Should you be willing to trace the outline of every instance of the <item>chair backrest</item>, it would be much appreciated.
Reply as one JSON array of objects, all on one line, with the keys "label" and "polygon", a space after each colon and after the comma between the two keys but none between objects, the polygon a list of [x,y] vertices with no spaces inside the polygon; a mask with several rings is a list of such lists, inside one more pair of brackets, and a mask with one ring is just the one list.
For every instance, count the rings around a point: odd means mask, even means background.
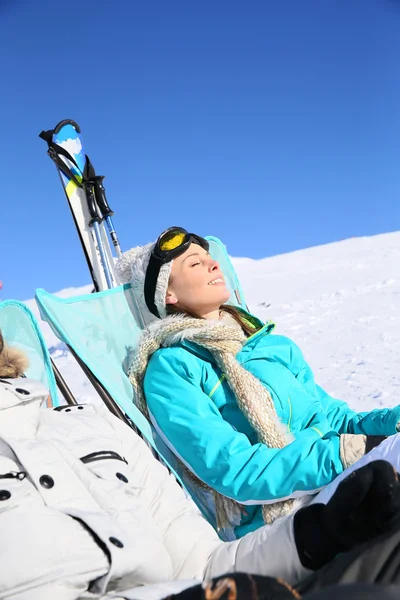
[{"label": "chair backrest", "polygon": [[21,302],[13,300],[0,301],[0,329],[7,344],[18,348],[22,350],[27,354],[29,361],[29,366],[25,376],[41,381],[49,390],[53,404],[56,405],[59,403],[55,378],[53,372],[50,357],[43,337],[38,324],[34,316],[28,307]]},{"label": "chair backrest", "polygon": [[[126,374],[127,368],[126,359],[134,349],[142,332],[136,312],[136,306],[131,286],[129,284],[101,292],[68,298],[59,298],[40,289],[36,291],[36,300],[43,320],[47,322],[60,340],[67,344],[117,404],[121,410],[133,423],[147,441],[157,452],[179,480],[189,492],[207,519],[216,527],[214,506],[209,494],[203,491],[185,476],[180,464],[133,402],[132,387]],[[220,264],[230,291],[230,303],[245,308],[244,297],[236,274],[223,244],[216,238],[208,238],[210,242],[210,253]],[[225,532],[222,537],[232,537],[229,533]]]}]

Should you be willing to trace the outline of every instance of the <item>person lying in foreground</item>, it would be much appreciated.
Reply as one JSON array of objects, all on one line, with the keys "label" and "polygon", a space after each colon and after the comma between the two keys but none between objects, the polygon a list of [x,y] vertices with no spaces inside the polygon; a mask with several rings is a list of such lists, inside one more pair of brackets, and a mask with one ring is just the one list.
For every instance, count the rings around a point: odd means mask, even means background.
[{"label": "person lying in foreground", "polygon": [[[397,473],[388,462],[380,460],[367,464],[342,481],[326,504],[315,503],[233,542],[223,542],[163,465],[155,459],[149,449],[136,433],[102,406],[85,404],[47,408],[48,391],[41,383],[22,377],[28,363],[20,352],[5,345],[0,335],[0,598],[14,600],[73,600],[88,598],[158,599],[193,588],[193,594],[207,592],[209,600],[240,586],[239,572],[282,579],[289,583],[283,584],[267,578],[256,583],[271,600],[281,600],[287,592],[298,597],[289,585],[298,583],[340,553],[353,549],[396,527],[400,513],[400,486]],[[211,580],[222,575],[235,582],[222,584]]]},{"label": "person lying in foreground", "polygon": [[[156,242],[127,251],[115,265],[122,283],[130,281],[143,316],[149,324],[133,354],[128,373],[133,386],[133,400],[180,462],[190,478],[207,493],[213,495],[220,529],[233,528],[237,538],[275,519],[292,514],[304,503],[309,503],[316,493],[333,482],[387,436],[396,437],[400,419],[400,406],[359,413],[350,409],[347,403],[334,398],[316,384],[312,371],[298,346],[289,338],[273,334],[273,323],[264,324],[248,312],[227,304],[230,294],[220,267],[210,254],[208,241],[179,227],[172,227],[161,234]],[[391,443],[380,451],[385,455]]]}]

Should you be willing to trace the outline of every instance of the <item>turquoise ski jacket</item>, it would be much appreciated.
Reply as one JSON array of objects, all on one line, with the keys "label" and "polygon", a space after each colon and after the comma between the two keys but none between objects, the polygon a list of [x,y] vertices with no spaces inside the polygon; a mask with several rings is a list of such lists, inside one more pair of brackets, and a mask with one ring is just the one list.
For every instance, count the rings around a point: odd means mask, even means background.
[{"label": "turquoise ski jacket", "polygon": [[278,416],[289,432],[293,433],[294,441],[283,449],[275,449],[258,442],[256,433],[238,406],[234,395],[209,352],[196,344],[184,340],[175,346],[160,349],[154,353],[149,362],[144,381],[144,392],[153,424],[169,447],[200,479],[219,492],[246,505],[247,514],[234,532],[240,536],[263,525],[260,505],[266,502],[289,497],[298,492],[315,492],[335,479],[343,470],[340,454],[340,434],[347,433],[374,435],[390,435],[396,433],[396,426],[400,419],[400,407],[358,413],[350,409],[346,403],[330,396],[315,383],[313,374],[297,345],[287,337],[273,334],[274,324],[268,323],[248,339],[236,359],[263,383],[272,396]]}]

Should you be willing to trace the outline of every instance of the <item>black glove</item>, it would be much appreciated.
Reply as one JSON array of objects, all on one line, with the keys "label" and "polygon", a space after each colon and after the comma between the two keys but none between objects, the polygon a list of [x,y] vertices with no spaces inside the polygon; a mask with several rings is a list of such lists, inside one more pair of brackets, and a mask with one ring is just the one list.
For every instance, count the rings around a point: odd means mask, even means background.
[{"label": "black glove", "polygon": [[369,452],[374,448],[382,443],[389,436],[369,435],[367,437],[366,435],[366,440],[365,455]]},{"label": "black glove", "polygon": [[340,483],[336,491],[327,504],[313,504],[297,511],[294,518],[294,531],[296,545],[300,560],[304,567],[315,570],[321,567],[332,559],[339,553],[350,549],[356,545],[368,541],[390,529],[400,518],[400,487],[399,476],[389,462],[382,460],[376,460],[353,472]]}]

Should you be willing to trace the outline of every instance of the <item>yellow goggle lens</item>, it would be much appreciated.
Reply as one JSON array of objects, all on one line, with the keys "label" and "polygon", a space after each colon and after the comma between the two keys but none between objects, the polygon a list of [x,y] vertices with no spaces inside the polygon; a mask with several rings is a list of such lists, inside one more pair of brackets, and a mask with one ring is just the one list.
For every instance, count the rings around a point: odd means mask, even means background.
[{"label": "yellow goggle lens", "polygon": [[184,243],[186,234],[182,232],[171,232],[170,234],[166,234],[160,242],[159,246],[162,251],[168,251],[173,250],[177,248]]}]

